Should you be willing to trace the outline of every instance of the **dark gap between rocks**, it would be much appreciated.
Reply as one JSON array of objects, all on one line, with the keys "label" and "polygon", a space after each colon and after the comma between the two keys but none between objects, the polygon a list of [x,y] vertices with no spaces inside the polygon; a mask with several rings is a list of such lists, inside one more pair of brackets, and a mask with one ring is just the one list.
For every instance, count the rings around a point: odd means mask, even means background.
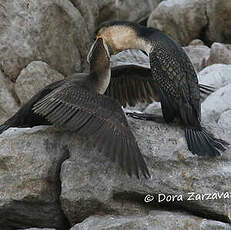
[{"label": "dark gap between rocks", "polygon": [[64,229],[62,230],[66,230],[70,229],[71,226],[66,216],[65,215],[61,205],[60,197],[61,193],[61,178],[60,180],[61,167],[64,161],[68,159],[70,156],[70,152],[67,146],[63,146],[64,153],[62,159],[61,157],[60,161],[57,166],[56,176],[57,180],[56,186],[57,198],[58,205],[63,216],[64,225]]},{"label": "dark gap between rocks", "polygon": [[[211,220],[213,220],[225,223],[231,223],[228,217],[223,215],[219,215],[216,213],[203,208],[204,207],[200,207],[199,206],[200,210],[198,210],[198,206],[194,205],[192,201],[168,202],[167,201],[163,201],[159,204],[157,200],[158,194],[150,194],[155,197],[155,199],[149,203],[144,203],[144,199],[147,194],[143,194],[132,192],[123,192],[121,193],[117,193],[113,195],[113,199],[120,202],[124,201],[128,201],[139,204],[142,206],[144,206],[150,211],[154,210],[158,211],[183,212],[194,216]],[[185,207],[186,204],[190,203],[190,209],[189,207]],[[167,195],[169,194],[164,194]]]}]

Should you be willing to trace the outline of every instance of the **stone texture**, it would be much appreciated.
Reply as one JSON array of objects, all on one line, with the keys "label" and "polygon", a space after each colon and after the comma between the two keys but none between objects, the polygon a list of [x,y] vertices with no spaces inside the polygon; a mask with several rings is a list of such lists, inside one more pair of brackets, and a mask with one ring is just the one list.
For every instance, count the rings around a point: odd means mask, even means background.
[{"label": "stone texture", "polygon": [[193,65],[196,72],[198,72],[202,70],[206,65],[207,62],[210,55],[210,48],[204,45],[191,45],[184,47],[185,52],[186,52],[190,59]]},{"label": "stone texture", "polygon": [[148,21],[148,26],[155,27],[167,33],[182,45],[187,45],[192,39],[199,38],[209,44],[215,41],[227,43],[231,42],[231,33],[229,27],[231,20],[230,12],[231,6],[231,2],[224,0],[168,0],[160,3],[158,7],[154,9]]},{"label": "stone texture", "polygon": [[212,44],[210,52],[210,56],[208,60],[207,61],[207,65],[211,65],[217,63],[227,64],[231,64],[231,45],[227,44],[223,44],[215,42],[215,43]]},{"label": "stone texture", "polygon": [[[151,180],[138,180],[133,177],[131,178],[125,174],[105,156],[93,149],[90,145],[84,144],[80,139],[74,138],[69,146],[70,156],[62,165],[61,173],[62,191],[60,198],[63,210],[68,219],[72,225],[82,221],[87,217],[93,215],[103,215],[107,214],[120,215],[134,215],[147,213],[149,209],[155,209],[160,206],[174,207],[176,209],[187,210],[205,218],[213,219],[214,218],[221,221],[229,221],[230,204],[231,200],[229,199],[198,200],[188,201],[189,193],[202,194],[212,193],[216,195],[221,193],[228,192],[231,184],[231,179],[230,149],[221,156],[214,159],[194,156],[187,149],[182,128],[176,125],[158,124],[151,122],[140,121],[129,119],[129,123],[137,139],[140,148],[146,160],[152,176]],[[145,206],[144,197],[148,194],[153,194],[156,198],[159,193],[175,195],[182,195],[183,201],[158,202],[155,198],[151,206]],[[231,137],[227,132],[223,130],[217,125],[205,126],[218,137],[228,141]]]},{"label": "stone texture", "polygon": [[206,5],[206,0],[168,0],[160,3],[158,7],[154,9],[148,20],[148,26],[157,28],[164,32],[168,34],[178,42],[182,45],[187,45],[191,41],[196,38],[198,38],[202,28],[206,27],[207,23],[207,18],[205,13]]},{"label": "stone texture", "polygon": [[27,67],[22,70],[16,81],[15,88],[16,93],[19,98],[21,103],[23,104],[26,102],[41,89],[53,82],[64,79],[64,76],[55,70],[53,69],[47,64],[43,62],[39,61],[35,61],[30,63]]},{"label": "stone texture", "polygon": [[198,78],[200,83],[203,84],[212,86],[218,89],[229,84],[231,84],[231,78],[230,73],[231,69],[231,65],[219,64],[215,64],[210,66],[209,66],[204,69],[200,72],[199,71]]},{"label": "stone texture", "polygon": [[52,1],[46,0],[42,1],[32,0],[26,1],[8,0],[10,1],[0,0],[0,19],[1,23],[0,30],[0,67],[10,79],[15,80],[22,69],[31,62],[35,60],[40,60],[44,61],[57,70],[64,74],[69,74],[80,70],[86,63],[85,58],[90,45],[88,32],[86,28],[86,25],[79,11],[68,1],[62,1],[56,0]]},{"label": "stone texture", "polygon": [[222,113],[226,111],[231,109],[231,102],[230,98],[231,92],[231,84],[229,84],[226,86],[221,88],[212,94],[208,97],[206,99],[202,105],[202,116],[206,117],[207,121],[208,120],[219,122],[218,121]]},{"label": "stone texture", "polygon": [[1,229],[12,229],[34,227],[48,227],[62,230],[66,228],[67,223],[59,204],[59,196],[60,188],[59,175],[60,165],[67,154],[64,144],[60,143],[61,135],[57,132],[50,130],[44,131],[45,128],[37,127],[33,129],[11,129],[7,131],[0,136],[0,223]]},{"label": "stone texture", "polygon": [[151,12],[162,0],[146,0],[142,1],[136,0],[127,0],[123,1],[119,0],[97,0],[93,1],[89,0],[81,1],[83,0],[70,0],[74,5],[80,12],[83,16],[87,25],[89,31],[92,35],[96,28],[101,22],[109,20],[121,20],[136,21],[140,21],[148,16]]},{"label": "stone texture", "polygon": [[15,97],[15,94],[13,88],[12,82],[9,81],[0,70],[0,123],[2,123],[10,116],[17,111],[19,107]]},{"label": "stone texture", "polygon": [[81,223],[76,225],[71,228],[71,230],[129,230],[133,229],[138,230],[189,230],[230,230],[231,228],[230,224],[200,218],[182,213],[177,213],[165,212],[150,212],[150,214],[146,216],[130,216],[126,217],[106,216],[105,217],[95,216],[90,217]]},{"label": "stone texture", "polygon": [[230,29],[231,17],[230,10],[231,12],[231,2],[226,0],[210,0],[206,1],[207,4],[206,8],[206,12],[208,20],[208,22],[205,34],[206,39],[211,42],[214,41],[226,43],[231,43],[231,33]]}]

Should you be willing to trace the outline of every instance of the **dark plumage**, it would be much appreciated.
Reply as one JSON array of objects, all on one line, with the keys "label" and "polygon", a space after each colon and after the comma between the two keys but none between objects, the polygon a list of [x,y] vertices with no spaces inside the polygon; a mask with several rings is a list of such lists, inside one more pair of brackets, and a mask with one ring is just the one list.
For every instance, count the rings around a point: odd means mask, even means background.
[{"label": "dark plumage", "polygon": [[201,109],[200,100],[200,91],[197,76],[190,60],[182,48],[177,43],[164,33],[154,28],[148,28],[132,22],[107,22],[101,25],[97,30],[97,37],[103,38],[109,47],[110,53],[115,54],[127,49],[139,49],[144,51],[149,55],[152,75],[155,82],[156,90],[160,100],[163,115],[165,122],[172,122],[175,118],[179,118],[185,127],[185,134],[189,150],[194,154],[215,156],[220,154],[220,152],[225,150],[228,143],[220,139],[215,138],[212,134],[205,130],[205,128],[201,127],[200,120]]},{"label": "dark plumage", "polygon": [[119,103],[109,97],[102,95],[105,91],[109,83],[110,77],[110,57],[107,48],[102,39],[98,39],[93,45],[88,57],[90,61],[90,74],[76,74],[63,80],[54,83],[44,88],[29,101],[10,119],[0,126],[0,133],[10,127],[30,127],[43,124],[53,124],[61,129],[74,131],[83,136],[87,137],[92,135],[95,139],[95,143],[96,147],[111,157],[115,161],[119,162],[120,166],[130,175],[135,174],[138,178],[141,172],[147,179],[150,175],[145,162],[141,154],[134,136],[129,127],[125,116]]},{"label": "dark plumage", "polygon": [[[160,97],[158,87],[152,75],[151,69],[149,63],[149,57],[144,54],[140,51],[134,50],[129,50],[121,52],[117,55],[112,56],[111,61],[112,61],[111,74],[111,80],[105,94],[118,100],[123,107],[127,105],[131,106],[135,106],[139,102],[145,102],[150,103],[154,101],[160,102]],[[213,87],[201,84],[199,84],[201,99],[202,100],[207,96],[216,90]],[[121,59],[118,58],[121,57]]]}]

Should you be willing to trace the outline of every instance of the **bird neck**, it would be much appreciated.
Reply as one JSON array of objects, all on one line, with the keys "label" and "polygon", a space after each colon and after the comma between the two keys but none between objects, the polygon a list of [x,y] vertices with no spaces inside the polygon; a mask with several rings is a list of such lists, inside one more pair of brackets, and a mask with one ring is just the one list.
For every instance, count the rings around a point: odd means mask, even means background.
[{"label": "bird neck", "polygon": [[98,36],[102,37],[108,45],[109,49],[111,55],[114,55],[124,50],[131,49],[137,49],[145,51],[148,55],[151,51],[152,45],[148,35],[146,38],[146,31],[144,31],[144,37],[142,33],[143,33],[144,28],[148,30],[148,28],[137,27],[137,28],[130,27],[126,25],[117,25],[111,27],[103,28],[103,29],[99,31]]},{"label": "bird neck", "polygon": [[101,71],[96,72],[92,72],[90,76],[91,78],[91,82],[93,83],[93,87],[94,87],[96,92],[100,94],[104,94],[110,82],[111,78],[111,70],[112,69],[108,68]]}]

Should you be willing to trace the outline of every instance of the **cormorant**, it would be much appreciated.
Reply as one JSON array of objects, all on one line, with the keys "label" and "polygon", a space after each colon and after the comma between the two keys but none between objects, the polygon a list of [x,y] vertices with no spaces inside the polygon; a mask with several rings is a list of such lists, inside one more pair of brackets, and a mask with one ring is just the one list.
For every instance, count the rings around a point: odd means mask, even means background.
[{"label": "cormorant", "polygon": [[[154,28],[149,28],[132,22],[122,21],[110,21],[102,24],[99,27],[96,31],[96,39],[103,38],[109,49],[111,55],[114,55],[124,50],[131,49],[138,49],[143,51],[149,56],[152,75],[155,82],[156,91],[160,101],[164,120],[168,123],[173,121],[176,117],[180,119],[185,128],[185,134],[188,148],[193,154],[215,156],[220,155],[222,150],[224,152],[229,144],[224,140],[216,138],[203,127],[200,124],[201,115],[200,92],[197,75],[189,58],[184,51],[181,46],[168,36],[159,30]],[[142,119],[142,114],[138,116]],[[153,120],[153,116],[149,118]]]},{"label": "cormorant", "polygon": [[52,124],[64,130],[76,131],[79,135],[87,137],[93,136],[97,148],[110,156],[113,161],[117,161],[122,168],[130,175],[135,174],[139,179],[140,173],[146,178],[150,177],[146,164],[140,151],[134,136],[129,127],[125,116],[120,104],[113,99],[104,95],[103,94],[108,86],[110,79],[110,55],[107,46],[102,39],[98,39],[92,46],[88,56],[90,64],[90,74],[76,74],[63,80],[50,84],[33,96],[27,103],[23,105],[19,111],[8,120],[4,124],[0,126],[0,133],[11,127],[32,127],[38,125],[47,125]]},{"label": "cormorant", "polygon": [[[131,106],[135,106],[138,102],[145,103],[143,102],[151,103],[154,101],[160,102],[160,97],[158,94],[157,84],[156,84],[151,72],[150,65],[149,57],[145,54],[139,50],[126,50],[121,52],[116,55],[111,56],[111,79],[108,87],[105,94],[118,100],[123,107],[127,105]],[[207,96],[215,91],[214,87],[202,84],[199,84],[201,100],[202,102]],[[126,113],[132,116],[136,116],[136,113]],[[145,115],[150,117],[150,114]],[[156,118],[154,115],[154,119]],[[144,114],[141,115],[144,116]]]}]

